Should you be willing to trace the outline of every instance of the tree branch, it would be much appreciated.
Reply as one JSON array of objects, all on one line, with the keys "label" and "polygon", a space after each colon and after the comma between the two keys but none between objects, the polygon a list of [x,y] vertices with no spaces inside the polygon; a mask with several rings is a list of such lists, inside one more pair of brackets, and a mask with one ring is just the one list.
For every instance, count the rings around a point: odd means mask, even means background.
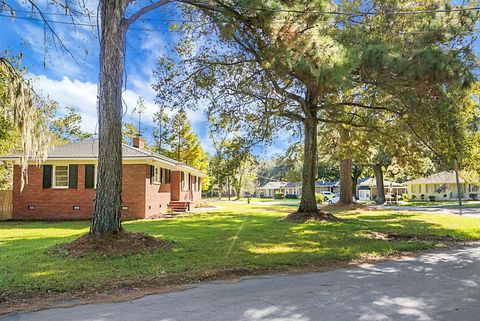
[{"label": "tree branch", "polygon": [[162,0],[153,3],[149,5],[142,8],[136,12],[127,19],[124,20],[124,26],[127,28],[140,17],[149,12],[158,8],[171,2],[173,0]]}]

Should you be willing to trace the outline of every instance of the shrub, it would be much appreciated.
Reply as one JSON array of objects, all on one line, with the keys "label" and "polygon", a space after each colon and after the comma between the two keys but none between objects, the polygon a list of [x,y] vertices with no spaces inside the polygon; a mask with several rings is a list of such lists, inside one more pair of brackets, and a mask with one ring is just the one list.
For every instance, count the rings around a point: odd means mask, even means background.
[{"label": "shrub", "polygon": [[277,199],[283,199],[285,197],[284,193],[275,193],[274,198]]},{"label": "shrub", "polygon": [[425,199],[425,195],[423,194],[422,193],[420,197],[422,201]]},{"label": "shrub", "polygon": [[445,194],[443,196],[444,199],[447,199],[447,196],[449,195]]},{"label": "shrub", "polygon": [[427,198],[429,198],[429,201],[434,202],[436,200],[435,196],[431,195]]},{"label": "shrub", "polygon": [[325,195],[319,193],[315,193],[315,198],[316,202],[321,204],[322,203],[326,200],[326,199]]},{"label": "shrub", "polygon": [[409,198],[407,193],[403,193],[405,194],[402,194],[402,197],[403,201],[407,202]]},{"label": "shrub", "polygon": [[415,201],[416,199],[416,195],[412,195],[412,201]]},{"label": "shrub", "polygon": [[287,194],[286,193],[285,198],[290,199],[298,199],[298,195],[296,194]]},{"label": "shrub", "polygon": [[477,200],[477,196],[479,195],[475,194],[471,193],[473,194],[469,194],[469,198],[472,200]]}]

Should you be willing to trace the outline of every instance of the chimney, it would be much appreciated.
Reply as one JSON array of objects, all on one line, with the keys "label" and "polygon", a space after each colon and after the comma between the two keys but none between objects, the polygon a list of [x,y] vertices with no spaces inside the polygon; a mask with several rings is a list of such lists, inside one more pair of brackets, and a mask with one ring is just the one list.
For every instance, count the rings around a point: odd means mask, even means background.
[{"label": "chimney", "polygon": [[142,137],[138,135],[132,139],[132,143],[133,147],[140,148],[144,148],[145,146],[145,141]]}]

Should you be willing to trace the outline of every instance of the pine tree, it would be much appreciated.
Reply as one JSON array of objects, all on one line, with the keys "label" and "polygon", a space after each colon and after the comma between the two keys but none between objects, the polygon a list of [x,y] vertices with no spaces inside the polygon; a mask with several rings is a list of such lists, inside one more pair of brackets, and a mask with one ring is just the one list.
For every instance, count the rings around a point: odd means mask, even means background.
[{"label": "pine tree", "polygon": [[198,137],[192,130],[191,124],[187,118],[186,112],[183,108],[172,118],[170,144],[170,148],[166,153],[166,155],[174,159],[196,168],[206,173],[208,166],[208,162],[206,154],[202,148]]}]

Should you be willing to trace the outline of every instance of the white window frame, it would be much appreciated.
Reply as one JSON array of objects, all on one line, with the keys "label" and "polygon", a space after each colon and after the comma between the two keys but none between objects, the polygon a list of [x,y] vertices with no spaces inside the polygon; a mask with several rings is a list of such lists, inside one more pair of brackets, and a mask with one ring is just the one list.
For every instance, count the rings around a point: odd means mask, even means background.
[{"label": "white window frame", "polygon": [[[69,165],[55,165],[53,166],[52,177],[52,188],[57,189],[68,189],[69,187]],[[67,173],[66,178],[67,176],[67,182],[66,186],[57,186],[56,181],[56,171],[57,167],[66,167],[67,169]]]}]

